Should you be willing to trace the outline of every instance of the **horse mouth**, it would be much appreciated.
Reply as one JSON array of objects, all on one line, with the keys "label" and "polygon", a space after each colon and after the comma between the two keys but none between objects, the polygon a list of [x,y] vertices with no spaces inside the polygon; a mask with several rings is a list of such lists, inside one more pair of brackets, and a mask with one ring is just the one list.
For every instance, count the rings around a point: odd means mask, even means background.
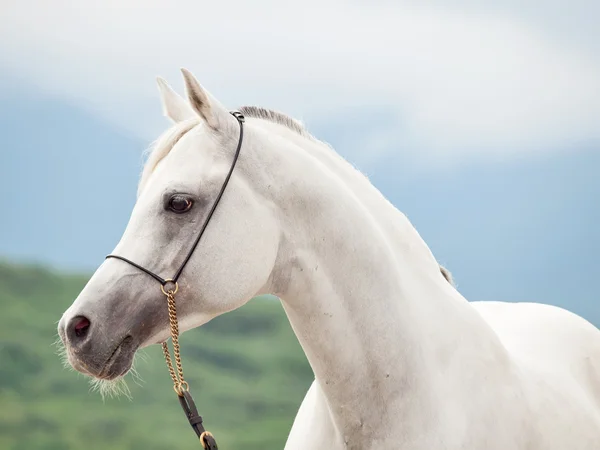
[{"label": "horse mouth", "polygon": [[131,368],[133,361],[133,357],[136,350],[132,336],[126,336],[117,346],[103,365],[99,373],[95,374],[93,377],[104,380],[113,380],[126,374]]}]

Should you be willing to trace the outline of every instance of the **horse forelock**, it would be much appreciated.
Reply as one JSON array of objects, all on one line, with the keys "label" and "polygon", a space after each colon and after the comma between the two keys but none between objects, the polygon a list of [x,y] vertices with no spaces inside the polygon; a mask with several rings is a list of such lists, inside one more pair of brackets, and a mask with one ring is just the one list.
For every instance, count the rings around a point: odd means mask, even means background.
[{"label": "horse forelock", "polygon": [[148,179],[159,163],[169,154],[180,139],[193,128],[200,123],[200,117],[177,123],[163,133],[149,148],[146,153],[147,159],[143,167],[138,186],[138,197],[141,192],[147,183]]}]

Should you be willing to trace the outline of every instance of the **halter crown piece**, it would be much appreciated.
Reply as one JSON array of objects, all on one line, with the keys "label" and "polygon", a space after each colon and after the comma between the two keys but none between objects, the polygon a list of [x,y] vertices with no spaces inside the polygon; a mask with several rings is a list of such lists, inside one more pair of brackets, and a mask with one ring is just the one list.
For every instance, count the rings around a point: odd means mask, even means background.
[{"label": "halter crown piece", "polygon": [[113,258],[121,260],[144,272],[159,282],[161,291],[167,297],[167,303],[171,337],[176,370],[173,365],[168,345],[163,341],[162,347],[169,372],[174,384],[174,389],[178,396],[181,405],[191,426],[194,430],[205,450],[217,450],[218,446],[213,435],[204,428],[202,418],[198,413],[195,403],[191,395],[188,382],[184,378],[180,354],[179,333],[175,296],[179,289],[178,280],[191,257],[207,227],[228,184],[238,159],[243,141],[244,125],[245,119],[242,113],[237,110],[230,113],[237,119],[240,128],[238,143],[232,163],[222,186],[198,234],[185,258],[172,278],[163,278],[150,270],[122,256],[111,254],[105,258]]}]

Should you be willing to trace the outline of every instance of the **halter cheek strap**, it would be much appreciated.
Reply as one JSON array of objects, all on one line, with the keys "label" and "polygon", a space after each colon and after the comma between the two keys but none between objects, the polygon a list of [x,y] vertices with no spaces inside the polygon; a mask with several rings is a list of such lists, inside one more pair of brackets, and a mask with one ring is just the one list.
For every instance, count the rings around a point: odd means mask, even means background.
[{"label": "halter cheek strap", "polygon": [[221,199],[228,184],[238,159],[243,141],[244,128],[243,126],[245,119],[242,113],[234,110],[231,114],[237,119],[240,128],[238,143],[232,163],[222,186],[201,228],[185,258],[177,270],[172,278],[165,279],[148,269],[122,256],[111,254],[106,256],[106,259],[113,258],[121,260],[144,272],[152,277],[164,286],[169,282],[176,283],[181,275],[185,267],[189,261],[207,227],[209,222],[213,215]]},{"label": "halter cheek strap", "polygon": [[175,295],[179,289],[178,280],[191,257],[207,227],[228,184],[238,159],[243,141],[244,125],[244,116],[238,110],[230,113],[237,119],[239,126],[239,138],[233,161],[222,186],[201,228],[185,258],[172,278],[165,279],[148,269],[122,256],[111,254],[105,257],[118,259],[127,263],[152,277],[160,283],[161,292],[166,296],[168,311],[171,337],[175,362],[174,368],[167,343],[163,341],[162,346],[168,369],[174,384],[174,389],[178,396],[182,407],[190,424],[199,438],[201,444],[205,450],[218,450],[216,441],[212,434],[204,429],[202,417],[198,413],[195,403],[189,391],[189,385],[184,379],[179,346],[179,331],[175,299]]}]

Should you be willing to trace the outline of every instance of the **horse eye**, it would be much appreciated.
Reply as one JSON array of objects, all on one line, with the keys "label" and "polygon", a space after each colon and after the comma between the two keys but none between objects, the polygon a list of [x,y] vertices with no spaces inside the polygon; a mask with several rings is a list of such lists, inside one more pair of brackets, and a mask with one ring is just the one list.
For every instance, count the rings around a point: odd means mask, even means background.
[{"label": "horse eye", "polygon": [[169,201],[168,206],[170,210],[176,213],[184,213],[189,211],[193,205],[193,201],[187,197],[182,195],[173,195]]}]

